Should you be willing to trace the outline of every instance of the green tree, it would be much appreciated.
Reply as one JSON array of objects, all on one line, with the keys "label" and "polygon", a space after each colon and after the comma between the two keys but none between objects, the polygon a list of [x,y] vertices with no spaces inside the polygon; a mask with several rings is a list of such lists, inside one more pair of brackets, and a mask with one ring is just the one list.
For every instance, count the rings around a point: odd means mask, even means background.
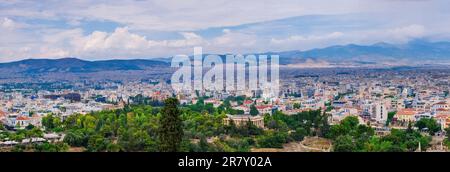
[{"label": "green tree", "polygon": [[344,128],[349,129],[354,129],[358,126],[359,122],[358,118],[354,116],[349,116],[345,118],[341,121],[341,124]]},{"label": "green tree", "polygon": [[403,150],[402,149],[398,147],[393,145],[392,142],[388,141],[384,141],[381,139],[377,137],[372,137],[365,145],[364,151],[371,152],[403,152]]},{"label": "green tree", "polygon": [[29,137],[42,137],[43,135],[43,131],[39,128],[35,127],[29,130],[26,130],[26,136]]},{"label": "green tree", "polygon": [[45,142],[47,143],[37,144],[35,144],[34,147],[34,151],[39,152],[65,152],[69,149],[69,145],[68,145],[65,143],[54,143],[56,144],[49,143]]},{"label": "green tree", "polygon": [[65,136],[63,141],[71,146],[84,146],[85,144],[85,140],[84,136],[82,132],[77,130],[78,131],[68,131]]},{"label": "green tree", "polygon": [[435,119],[431,118],[421,118],[420,120],[416,122],[415,126],[419,128],[421,130],[425,130],[425,129],[430,133],[428,134],[433,135],[437,132],[440,131],[440,126]]},{"label": "green tree", "polygon": [[165,100],[165,104],[162,113],[158,135],[160,147],[160,151],[165,152],[177,152],[180,148],[181,142],[184,134],[183,131],[183,125],[180,116],[181,112],[178,108],[179,101],[175,98],[169,98]]},{"label": "green tree", "polygon": [[203,152],[207,152],[209,148],[209,145],[205,136],[201,136],[198,145],[199,150],[197,151]]},{"label": "green tree", "polygon": [[293,140],[298,141],[302,141],[307,133],[306,134],[306,130],[304,128],[300,128],[300,127],[298,128],[294,131],[290,133],[290,137],[291,136]]},{"label": "green tree", "polygon": [[447,145],[448,148],[450,148],[450,127],[445,129],[446,133],[446,137],[447,137],[445,141]]},{"label": "green tree", "polygon": [[259,112],[256,107],[255,105],[251,105],[250,110],[250,115],[255,116],[259,114]]},{"label": "green tree", "polygon": [[348,135],[343,135],[338,137],[337,137],[333,144],[334,151],[337,152],[352,152],[356,151],[352,136]]},{"label": "green tree", "polygon": [[121,148],[119,145],[111,143],[109,143],[108,145],[107,143],[106,150],[108,152],[118,152],[122,149]]},{"label": "green tree", "polygon": [[42,120],[42,125],[46,128],[44,129],[50,130],[54,128],[55,128],[54,119],[55,118],[53,114],[49,114],[49,115],[43,117]]},{"label": "green tree", "polygon": [[286,143],[289,141],[287,132],[280,132],[268,131],[266,134],[258,136],[256,140],[257,140],[258,147],[265,148],[282,148],[284,143]]},{"label": "green tree", "polygon": [[34,128],[35,128],[35,126],[31,124],[30,124],[24,128],[27,130],[30,130]]},{"label": "green tree", "polygon": [[98,134],[96,134],[89,137],[88,142],[87,151],[91,152],[95,152],[106,151],[107,147],[110,143],[111,142],[107,139]]},{"label": "green tree", "polygon": [[386,122],[386,126],[389,126],[391,123],[393,119],[397,112],[389,112],[388,115]]}]

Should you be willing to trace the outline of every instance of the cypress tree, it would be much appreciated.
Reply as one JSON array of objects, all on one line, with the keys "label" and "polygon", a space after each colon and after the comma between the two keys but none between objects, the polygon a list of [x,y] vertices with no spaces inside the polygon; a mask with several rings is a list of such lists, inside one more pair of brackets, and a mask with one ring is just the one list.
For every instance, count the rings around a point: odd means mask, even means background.
[{"label": "cypress tree", "polygon": [[256,107],[255,105],[251,105],[250,110],[250,115],[255,116],[259,114],[259,112]]},{"label": "cypress tree", "polygon": [[183,135],[182,121],[180,118],[181,111],[178,108],[179,101],[175,98],[169,98],[164,101],[166,102],[162,111],[162,115],[160,121],[160,125],[158,135],[160,147],[160,152],[175,152],[179,151]]}]

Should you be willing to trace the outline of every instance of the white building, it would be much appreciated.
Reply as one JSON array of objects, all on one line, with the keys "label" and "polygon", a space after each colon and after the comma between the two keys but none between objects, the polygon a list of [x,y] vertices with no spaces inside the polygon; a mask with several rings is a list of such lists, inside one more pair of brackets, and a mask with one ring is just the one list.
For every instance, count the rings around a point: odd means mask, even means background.
[{"label": "white building", "polygon": [[386,121],[388,117],[388,112],[385,104],[383,103],[379,103],[375,105],[375,117],[376,121],[383,123],[386,122]]}]

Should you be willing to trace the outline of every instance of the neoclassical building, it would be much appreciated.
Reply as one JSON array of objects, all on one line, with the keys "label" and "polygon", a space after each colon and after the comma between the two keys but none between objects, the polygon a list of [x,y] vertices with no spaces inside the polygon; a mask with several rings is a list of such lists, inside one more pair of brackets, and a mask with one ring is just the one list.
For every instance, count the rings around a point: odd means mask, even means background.
[{"label": "neoclassical building", "polygon": [[227,118],[224,118],[224,123],[225,125],[229,125],[231,120],[232,121],[233,121],[235,125],[239,127],[247,124],[247,122],[251,122],[254,125],[260,128],[264,128],[264,120],[263,116],[257,115],[258,116],[244,115],[227,115]]}]

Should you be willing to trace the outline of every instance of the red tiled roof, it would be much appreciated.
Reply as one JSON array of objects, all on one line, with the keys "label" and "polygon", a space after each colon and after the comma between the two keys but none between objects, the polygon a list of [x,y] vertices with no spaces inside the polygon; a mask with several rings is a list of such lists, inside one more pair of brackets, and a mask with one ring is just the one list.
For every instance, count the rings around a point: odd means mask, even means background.
[{"label": "red tiled roof", "polygon": [[248,105],[246,104],[252,104],[254,102],[251,100],[245,100],[244,103],[244,104]]},{"label": "red tiled roof", "polygon": [[439,102],[434,105],[446,105],[447,103],[443,101],[441,102]]},{"label": "red tiled roof", "polygon": [[270,105],[260,105],[255,107],[258,109],[262,109],[271,108],[273,107]]},{"label": "red tiled roof", "polygon": [[443,108],[439,108],[435,110],[439,111],[447,111],[447,109]]},{"label": "red tiled roof", "polygon": [[450,117],[450,115],[436,115],[436,118],[441,119],[446,119]]},{"label": "red tiled roof", "polygon": [[411,116],[409,115],[414,115],[418,112],[416,110],[412,109],[404,109],[400,110],[398,113],[397,111],[397,115],[406,115]]},{"label": "red tiled roof", "polygon": [[25,116],[20,116],[15,119],[17,120],[29,120],[29,118]]}]

